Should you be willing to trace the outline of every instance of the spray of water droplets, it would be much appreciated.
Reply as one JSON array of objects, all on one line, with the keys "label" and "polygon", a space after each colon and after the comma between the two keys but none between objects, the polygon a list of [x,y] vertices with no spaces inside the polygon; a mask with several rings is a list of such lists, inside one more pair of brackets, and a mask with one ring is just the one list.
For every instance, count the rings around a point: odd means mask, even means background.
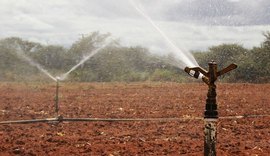
[{"label": "spray of water droplets", "polygon": [[113,42],[114,41],[109,42],[108,40],[105,44],[103,44],[99,47],[92,51],[88,52],[86,56],[77,64],[72,67],[69,71],[65,73],[60,76],[55,76],[57,77],[52,76],[52,74],[50,73],[43,67],[38,63],[34,61],[24,53],[20,46],[17,45],[16,52],[19,57],[23,60],[28,62],[31,65],[35,67],[43,73],[54,81],[62,80],[60,81],[62,81],[66,79],[70,73],[76,69],[81,65],[91,58],[103,49]]},{"label": "spray of water droplets", "polygon": [[166,42],[169,46],[172,51],[172,55],[173,54],[175,58],[174,59],[170,59],[170,61],[169,63],[173,65],[183,69],[187,66],[193,67],[198,66],[198,64],[194,57],[192,56],[190,52],[187,51],[185,52],[177,47],[167,36],[153,21],[144,11],[137,6],[133,0],[130,0],[130,2],[137,12],[149,22],[162,37]]}]

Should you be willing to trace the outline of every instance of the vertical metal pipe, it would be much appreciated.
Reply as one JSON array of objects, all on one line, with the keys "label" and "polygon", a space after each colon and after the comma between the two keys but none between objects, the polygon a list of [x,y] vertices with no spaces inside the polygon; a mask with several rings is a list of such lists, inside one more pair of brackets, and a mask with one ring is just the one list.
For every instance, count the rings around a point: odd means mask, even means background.
[{"label": "vertical metal pipe", "polygon": [[216,147],[217,135],[217,131],[216,127],[217,119],[205,118],[204,125],[204,132],[205,136],[204,141],[204,156],[216,156]]},{"label": "vertical metal pipe", "polygon": [[204,125],[204,132],[205,136],[204,141],[204,156],[216,156],[216,148],[217,134],[216,125],[218,117],[217,105],[216,100],[216,87],[215,82],[217,79],[217,66],[216,62],[212,61],[208,63],[209,67],[209,85],[207,97],[206,101],[206,105],[204,115],[205,120]]},{"label": "vertical metal pipe", "polygon": [[212,61],[208,63],[209,67],[209,80],[207,97],[206,101],[206,105],[204,114],[204,118],[218,118],[217,106],[216,99],[217,94],[216,91],[216,87],[215,82],[217,79],[217,66],[216,62]]},{"label": "vertical metal pipe", "polygon": [[59,102],[59,94],[58,96],[59,88],[59,80],[57,77],[56,82],[56,89],[55,102],[55,109],[56,117],[58,117],[59,105],[58,106]]}]

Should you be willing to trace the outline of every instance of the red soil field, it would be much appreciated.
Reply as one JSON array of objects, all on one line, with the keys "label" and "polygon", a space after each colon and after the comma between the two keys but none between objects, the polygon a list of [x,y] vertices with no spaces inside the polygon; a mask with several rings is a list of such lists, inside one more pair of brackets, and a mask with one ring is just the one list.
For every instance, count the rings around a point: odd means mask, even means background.
[{"label": "red soil field", "polygon": [[[106,156],[155,155],[203,155],[204,121],[193,117],[203,117],[207,90],[207,86],[201,83],[197,84],[157,83],[145,83],[60,83],[59,102],[61,116],[68,118],[180,118],[187,120],[150,121],[92,122],[72,122],[17,124],[0,124],[0,155],[6,156],[11,155],[102,155]],[[217,149],[217,155],[248,155],[270,155],[270,116],[248,116],[252,115],[270,115],[270,84],[229,84],[217,83],[219,117],[246,115],[247,117],[239,119],[235,118],[219,118],[217,130],[218,136]],[[54,106],[55,84],[17,83],[0,83],[0,121],[15,120],[37,119],[55,117]]]}]

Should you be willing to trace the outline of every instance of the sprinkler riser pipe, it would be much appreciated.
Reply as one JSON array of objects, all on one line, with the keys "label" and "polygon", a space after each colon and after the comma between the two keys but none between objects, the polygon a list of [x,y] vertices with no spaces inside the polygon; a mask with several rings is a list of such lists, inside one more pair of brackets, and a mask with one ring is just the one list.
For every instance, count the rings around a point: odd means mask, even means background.
[{"label": "sprinkler riser pipe", "polygon": [[57,79],[56,84],[56,89],[55,102],[55,109],[56,117],[58,117],[59,107],[59,80],[57,77],[56,81]]},{"label": "sprinkler riser pipe", "polygon": [[208,90],[205,108],[204,115],[205,120],[204,125],[204,132],[205,136],[204,141],[204,156],[216,156],[216,150],[217,134],[216,125],[218,117],[218,113],[216,100],[217,92],[216,94],[216,89],[215,80],[216,82],[218,76],[217,71],[217,66],[216,62],[212,61],[208,63],[209,67],[208,76],[208,82],[209,82],[208,86]]},{"label": "sprinkler riser pipe", "polygon": [[204,118],[218,118],[218,110],[217,112],[218,107],[216,101],[216,95],[217,97],[216,89],[216,85],[214,83],[210,83],[207,96],[206,103],[205,107]]},{"label": "sprinkler riser pipe", "polygon": [[212,61],[208,63],[209,67],[209,71],[208,72],[209,76],[208,81],[209,79],[208,90],[205,109],[204,115],[204,118],[218,118],[218,113],[217,109],[216,96],[217,96],[216,89],[215,81],[217,80],[217,73],[218,73],[217,69],[217,65],[215,61]]},{"label": "sprinkler riser pipe", "polygon": [[217,135],[217,131],[216,127],[217,123],[217,119],[205,119],[204,124],[204,132],[205,136],[204,141],[204,156],[216,156],[216,149]]},{"label": "sprinkler riser pipe", "polygon": [[208,63],[209,69],[208,74],[209,72],[209,80],[210,84],[215,82],[217,79],[217,65],[215,61],[212,61]]}]

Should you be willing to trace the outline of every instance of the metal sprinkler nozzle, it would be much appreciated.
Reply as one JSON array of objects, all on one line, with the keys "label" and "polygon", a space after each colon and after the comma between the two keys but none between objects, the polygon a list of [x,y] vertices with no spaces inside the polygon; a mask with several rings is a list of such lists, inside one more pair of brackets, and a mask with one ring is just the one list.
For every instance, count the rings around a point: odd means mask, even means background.
[{"label": "metal sprinkler nozzle", "polygon": [[191,76],[196,78],[197,80],[199,78],[200,72],[196,70],[191,69],[193,68],[185,67],[184,71],[190,75]]}]

